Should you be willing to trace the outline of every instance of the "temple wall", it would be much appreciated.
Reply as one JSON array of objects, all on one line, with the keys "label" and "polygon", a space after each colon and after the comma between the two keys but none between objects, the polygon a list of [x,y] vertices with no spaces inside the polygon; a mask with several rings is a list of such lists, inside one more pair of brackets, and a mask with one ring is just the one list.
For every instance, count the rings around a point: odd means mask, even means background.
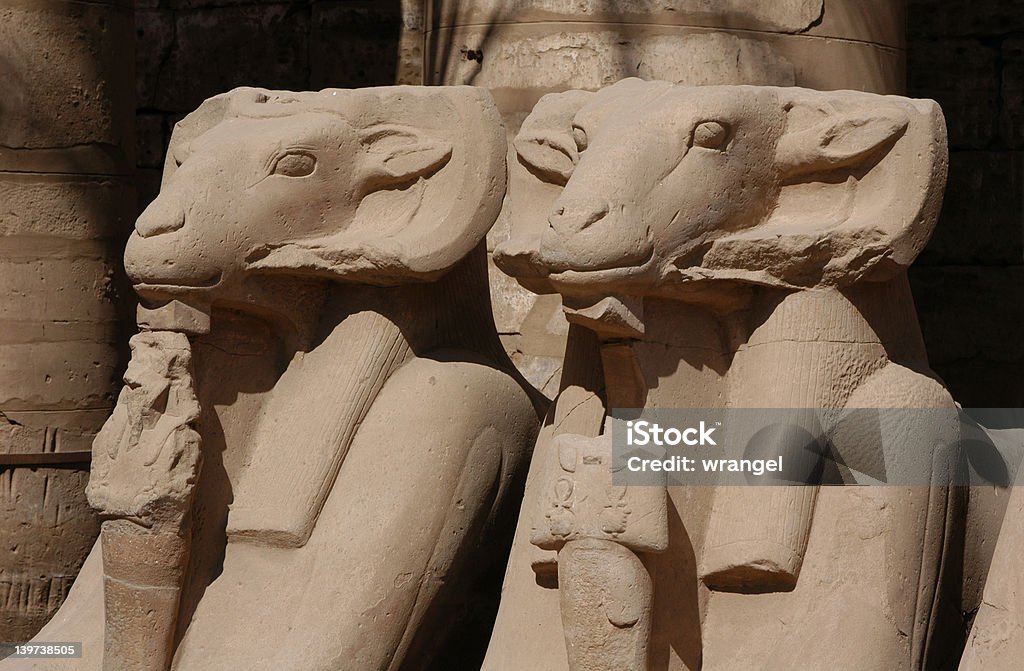
[{"label": "temple wall", "polygon": [[122,1],[6,0],[0,3],[0,80],[4,93],[0,105],[0,282],[4,289],[0,302],[0,537],[8,551],[0,554],[0,640],[20,640],[32,634],[59,607],[98,532],[98,523],[84,496],[92,439],[114,406],[126,335],[122,295],[117,276],[121,247],[136,214],[133,204],[134,161],[132,86],[133,78],[132,6]]},{"label": "temple wall", "polygon": [[944,110],[949,131],[950,169],[943,210],[931,243],[909,272],[931,363],[964,407],[1020,407],[1024,402],[1024,114],[1024,1],[910,0],[908,34],[908,96],[936,98]]}]

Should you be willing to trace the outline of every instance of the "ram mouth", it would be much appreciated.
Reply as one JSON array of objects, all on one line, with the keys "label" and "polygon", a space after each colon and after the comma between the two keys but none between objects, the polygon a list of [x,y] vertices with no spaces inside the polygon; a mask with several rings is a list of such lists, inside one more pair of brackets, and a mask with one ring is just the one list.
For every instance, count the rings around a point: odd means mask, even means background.
[{"label": "ram mouth", "polygon": [[164,283],[138,282],[133,285],[134,290],[143,298],[166,296],[174,296],[202,291],[208,291],[215,288],[221,284],[223,279],[223,273],[219,272],[207,278],[193,282]]},{"label": "ram mouth", "polygon": [[636,274],[645,272],[654,262],[654,248],[650,247],[643,255],[632,258],[624,259],[614,264],[598,265],[591,267],[575,266],[570,264],[554,265],[548,266],[547,275],[549,279],[557,281],[584,281],[588,278],[599,278],[603,276],[620,276],[624,274]]},{"label": "ram mouth", "polygon": [[645,245],[645,249],[635,254],[626,254],[619,258],[605,263],[594,263],[589,265],[574,263],[569,252],[562,247],[546,248],[538,244],[535,248],[509,253],[499,247],[495,254],[495,261],[498,267],[517,279],[542,278],[564,276],[583,276],[597,273],[614,272],[643,267],[652,261],[654,254],[654,245]]}]

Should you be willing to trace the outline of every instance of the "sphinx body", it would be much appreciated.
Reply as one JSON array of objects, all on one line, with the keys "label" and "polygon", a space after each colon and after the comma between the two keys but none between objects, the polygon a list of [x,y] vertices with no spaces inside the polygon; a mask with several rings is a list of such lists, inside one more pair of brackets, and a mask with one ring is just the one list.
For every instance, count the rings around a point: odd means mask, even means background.
[{"label": "sphinx body", "polygon": [[[535,292],[561,294],[571,329],[561,390],[538,441],[485,669],[807,669],[924,669],[947,653],[943,602],[958,586],[943,581],[954,558],[964,501],[948,483],[955,454],[921,454],[930,486],[756,488],[668,487],[663,504],[630,503],[634,518],[609,533],[554,527],[550,512],[561,487],[579,499],[602,495],[564,465],[566,444],[607,445],[606,417],[612,408],[934,408],[945,420],[903,429],[904,436],[943,446],[957,443],[955,402],[928,368],[905,273],[934,227],[945,177],[945,136],[941,113],[933,102],[863,94],[749,87],[685,87],[629,79],[598,92],[571,92],[542,98],[515,141],[518,163],[512,170],[513,235],[495,251],[498,265]],[[661,517],[654,533],[630,535],[629,526]],[[858,469],[856,439],[836,447]]]},{"label": "sphinx body", "polygon": [[1024,645],[1024,604],[1019,565],[1021,548],[1024,543],[1021,531],[1021,522],[1024,517],[1024,493],[1021,489],[1021,466],[1024,453],[1024,428],[1003,428],[996,430],[986,430],[987,436],[976,436],[982,445],[995,447],[989,462],[1005,468],[998,471],[1007,475],[1005,484],[1013,486],[1008,492],[1000,488],[986,488],[980,491],[972,490],[970,528],[973,535],[979,538],[977,557],[968,557],[965,565],[970,566],[980,560],[987,568],[984,579],[977,582],[980,597],[971,604],[975,615],[959,667],[960,671],[986,671],[1013,667],[1018,664]]},{"label": "sphinx body", "polygon": [[[473,594],[478,576],[504,554],[538,421],[534,401],[500,348],[489,308],[483,238],[498,214],[505,188],[505,140],[498,115],[485,92],[468,88],[393,88],[295,93],[242,89],[209,100],[175,127],[160,195],[141,216],[126,251],[126,267],[142,300],[136,353],[173,346],[175,354],[135,363],[90,486],[91,501],[111,519],[63,607],[38,640],[83,640],[85,657],[66,668],[129,671],[149,669],[410,669],[428,666]],[[29,668],[63,668],[53,660]]]}]

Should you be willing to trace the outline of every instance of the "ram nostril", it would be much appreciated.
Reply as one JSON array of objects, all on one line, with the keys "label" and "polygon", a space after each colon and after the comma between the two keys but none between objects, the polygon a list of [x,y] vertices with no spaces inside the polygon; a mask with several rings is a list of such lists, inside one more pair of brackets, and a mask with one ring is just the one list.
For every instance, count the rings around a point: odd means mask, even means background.
[{"label": "ram nostril", "polygon": [[608,204],[590,204],[578,206],[558,206],[549,219],[549,227],[560,233],[567,234],[577,233],[604,219],[609,214],[610,208]]},{"label": "ram nostril", "polygon": [[584,222],[581,228],[581,230],[586,228],[595,223],[604,219],[609,214],[609,207],[606,205],[592,211],[583,218]]},{"label": "ram nostril", "polygon": [[146,238],[176,231],[182,228],[185,222],[185,216],[182,210],[169,213],[165,211],[155,210],[150,206],[138,219],[135,227],[140,237]]}]

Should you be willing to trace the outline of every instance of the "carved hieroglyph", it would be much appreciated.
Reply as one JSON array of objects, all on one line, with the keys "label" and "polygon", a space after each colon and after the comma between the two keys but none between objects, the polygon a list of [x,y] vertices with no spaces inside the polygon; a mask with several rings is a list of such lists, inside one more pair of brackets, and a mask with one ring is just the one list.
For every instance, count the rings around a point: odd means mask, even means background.
[{"label": "carved hieroglyph", "polygon": [[[515,139],[516,162],[511,168],[512,237],[495,251],[496,262],[530,290],[561,295],[571,327],[561,391],[539,438],[485,669],[762,669],[833,668],[886,671],[918,669],[947,642],[936,636],[944,549],[955,531],[961,503],[948,487],[813,488],[652,487],[646,494],[600,487],[571,456],[608,454],[605,414],[609,408],[811,408],[956,407],[929,371],[904,271],[929,238],[940,203],[947,161],[943,117],[935,102],[850,92],[821,93],[797,88],[678,86],[628,79],[595,93],[576,91],[543,97]],[[574,521],[566,492],[579,488],[630,510],[620,529]],[[913,428],[948,443],[958,436],[954,412],[948,422]],[[948,465],[936,460],[934,476],[941,486]]]},{"label": "carved hieroglyph", "polygon": [[168,331],[144,332],[131,339],[132,358],[124,377],[125,384],[113,413],[96,438],[88,494],[90,504],[108,518],[101,530],[106,628],[104,646],[104,669],[167,669],[171,660],[182,579],[188,563],[194,492],[201,462],[201,439],[194,425],[201,411],[194,390],[190,343],[183,333]]},{"label": "carved hieroglyph", "polygon": [[488,94],[479,88],[389,88],[295,93],[242,89],[209,100],[175,127],[160,195],[139,218],[124,261],[143,302],[126,389],[98,442],[89,498],[112,518],[62,610],[40,634],[40,640],[85,641],[85,658],[71,663],[41,662],[28,668],[102,669],[106,671],[385,668],[430,663],[485,568],[504,560],[538,420],[534,404],[501,348],[489,310],[483,240],[498,213],[505,190],[505,133]]}]

